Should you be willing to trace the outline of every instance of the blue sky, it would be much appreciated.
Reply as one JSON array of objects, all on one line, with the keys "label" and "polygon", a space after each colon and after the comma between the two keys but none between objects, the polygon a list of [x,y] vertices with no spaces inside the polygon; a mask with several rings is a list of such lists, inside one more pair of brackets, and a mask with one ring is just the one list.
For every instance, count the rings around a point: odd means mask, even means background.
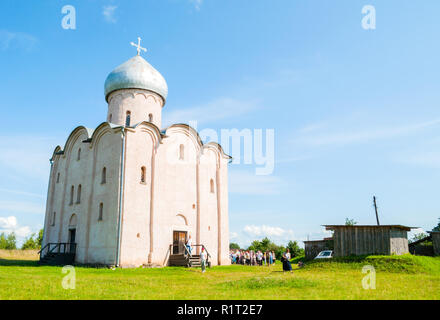
[{"label": "blue sky", "polygon": [[[106,119],[103,86],[107,73],[137,53],[129,44],[140,36],[148,50],[144,56],[167,79],[169,94],[163,117],[165,122],[198,120],[198,129],[275,129],[275,169],[272,175],[255,176],[256,163],[230,165],[230,221],[231,241],[246,245],[253,239],[267,235],[278,243],[325,236],[321,225],[344,223],[346,217],[353,218],[360,224],[375,224],[372,196],[377,195],[381,223],[415,226],[428,230],[435,226],[440,216],[440,82],[439,1],[373,1],[341,0],[337,1],[155,0],[32,1],[4,0],[0,2],[0,31],[1,109],[4,114],[0,134],[0,230],[15,231],[23,237],[43,226],[50,157],[55,146],[62,145],[72,129],[81,124],[93,128]],[[69,4],[76,8],[76,30],[66,30],[61,27],[62,7]],[[366,30],[361,27],[363,5],[374,5],[376,12],[376,30]]]}]

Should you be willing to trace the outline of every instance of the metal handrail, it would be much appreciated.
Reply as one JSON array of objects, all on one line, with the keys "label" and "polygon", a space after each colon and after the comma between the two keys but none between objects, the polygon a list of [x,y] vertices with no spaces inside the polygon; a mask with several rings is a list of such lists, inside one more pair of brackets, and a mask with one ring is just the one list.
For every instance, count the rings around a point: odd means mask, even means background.
[{"label": "metal handrail", "polygon": [[[58,249],[57,253],[66,253],[67,250],[70,253],[75,253],[76,251],[77,244],[75,243],[48,243],[37,253],[40,254],[40,259],[41,259],[44,253],[44,251],[47,247],[47,251],[46,255],[52,253],[57,249]],[[52,248],[50,247],[53,246]]]}]

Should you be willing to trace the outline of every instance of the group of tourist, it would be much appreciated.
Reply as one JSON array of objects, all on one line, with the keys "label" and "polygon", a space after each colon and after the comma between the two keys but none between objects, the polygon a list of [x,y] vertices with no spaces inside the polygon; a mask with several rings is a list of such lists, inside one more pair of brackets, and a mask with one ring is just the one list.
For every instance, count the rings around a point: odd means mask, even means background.
[{"label": "group of tourist", "polygon": [[[252,250],[231,250],[230,252],[231,264],[237,264],[253,266],[264,266],[262,265],[270,266],[276,263],[276,256],[274,251],[267,251],[263,252],[259,250],[256,251]],[[282,255],[281,261],[283,264],[283,271],[288,271],[292,272],[291,259],[291,255],[288,248]],[[200,255],[201,264],[202,272],[206,272],[207,252],[203,246]],[[187,250],[190,255],[192,254],[192,248],[191,235],[186,239],[185,246]]]},{"label": "group of tourist", "polygon": [[[274,251],[267,251],[263,252],[259,250],[256,251],[252,250],[235,250],[230,251],[231,264],[237,264],[253,266],[270,266],[276,263],[276,256]],[[281,261],[283,264],[283,271],[292,271],[291,261],[291,256],[288,248],[285,253],[284,252]]]},{"label": "group of tourist", "polygon": [[265,265],[269,266],[275,263],[276,257],[274,252],[272,251],[261,252],[260,250],[256,251],[252,250],[233,250],[230,252],[231,262],[232,264],[251,265],[257,265],[261,266]]}]

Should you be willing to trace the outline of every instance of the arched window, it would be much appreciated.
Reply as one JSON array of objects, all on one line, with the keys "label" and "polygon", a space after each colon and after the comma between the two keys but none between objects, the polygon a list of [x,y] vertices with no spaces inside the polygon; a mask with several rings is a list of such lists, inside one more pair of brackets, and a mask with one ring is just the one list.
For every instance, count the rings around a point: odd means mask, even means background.
[{"label": "arched window", "polygon": [[79,161],[81,157],[81,148],[78,149],[77,157],[77,161]]},{"label": "arched window", "polygon": [[141,183],[145,183],[146,181],[146,169],[144,165],[142,168],[141,166]]},{"label": "arched window", "polygon": [[109,114],[109,118],[108,122],[111,123],[112,121],[112,114]]},{"label": "arched window", "polygon": [[55,226],[56,216],[56,212],[53,212],[52,218],[52,222],[51,225],[54,226]]},{"label": "arched window", "polygon": [[153,115],[151,113],[148,115],[149,121],[149,122],[153,122]]},{"label": "arched window", "polygon": [[105,166],[102,170],[101,184],[105,184],[106,182],[106,168]]},{"label": "arched window", "polygon": [[103,219],[103,203],[100,203],[99,208],[99,212],[98,221],[102,221]]},{"label": "arched window", "polygon": [[179,158],[180,160],[184,160],[184,146],[185,145],[181,144],[179,150]]},{"label": "arched window", "polygon": [[57,173],[57,176],[56,183],[59,183],[60,177],[60,173]]},{"label": "arched window", "polygon": [[213,193],[214,193],[214,181],[212,178],[210,181],[210,192]]},{"label": "arched window", "polygon": [[72,184],[71,188],[70,199],[70,205],[74,204],[73,203],[74,195],[74,187]]},{"label": "arched window", "polygon": [[125,126],[130,126],[131,114],[130,110],[129,112],[128,110],[126,113],[126,121]]},{"label": "arched window", "polygon": [[81,192],[82,186],[80,185],[78,186],[77,195],[77,202],[75,203],[79,204],[81,201]]}]

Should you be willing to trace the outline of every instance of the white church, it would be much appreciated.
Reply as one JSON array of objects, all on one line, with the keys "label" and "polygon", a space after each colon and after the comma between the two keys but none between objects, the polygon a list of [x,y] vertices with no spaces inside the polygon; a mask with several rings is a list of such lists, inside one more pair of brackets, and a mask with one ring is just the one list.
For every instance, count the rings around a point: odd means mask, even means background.
[{"label": "white church", "polygon": [[[165,105],[168,92],[167,82],[141,55],[140,37],[136,45],[138,54],[112,71],[105,80],[105,98],[108,105],[107,119],[94,130],[81,126],[73,130],[63,147],[56,147],[51,158],[51,167],[44,226],[44,235],[40,259],[42,263],[71,263],[106,265],[124,267],[180,265],[190,265],[203,246],[207,251],[212,265],[229,265],[228,194],[228,165],[231,156],[226,155],[219,144],[211,142],[204,144],[195,130],[186,124],[176,124],[162,128],[162,109]],[[184,244],[190,235],[193,244],[192,257],[186,250]]]}]

